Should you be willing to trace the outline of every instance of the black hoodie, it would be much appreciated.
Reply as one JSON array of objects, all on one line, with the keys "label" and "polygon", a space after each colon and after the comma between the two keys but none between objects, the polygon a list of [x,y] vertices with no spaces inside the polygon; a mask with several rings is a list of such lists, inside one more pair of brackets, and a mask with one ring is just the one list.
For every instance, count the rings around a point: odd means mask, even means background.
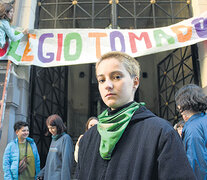
[{"label": "black hoodie", "polygon": [[80,142],[77,170],[78,179],[83,180],[159,180],[192,180],[196,179],[186,156],[181,139],[169,122],[158,117],[144,107],[140,107],[135,113],[130,121],[121,138],[114,148],[112,155],[111,160],[106,160],[102,159],[99,153],[100,136],[97,130],[97,126],[92,127],[89,131],[86,132]]}]

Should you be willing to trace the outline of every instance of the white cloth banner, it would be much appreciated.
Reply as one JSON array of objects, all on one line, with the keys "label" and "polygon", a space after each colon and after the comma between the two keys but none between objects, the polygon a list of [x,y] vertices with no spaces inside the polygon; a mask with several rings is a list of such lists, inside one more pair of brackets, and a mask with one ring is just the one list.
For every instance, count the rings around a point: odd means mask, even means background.
[{"label": "white cloth banner", "polygon": [[207,11],[198,17],[191,18],[170,26],[160,28],[144,29],[138,29],[134,30],[128,29],[65,29],[39,29],[31,30],[28,38],[24,37],[21,41],[15,42],[11,42],[10,46],[7,48],[0,49],[0,59],[8,59],[18,65],[34,65],[44,67],[61,66],[96,62],[101,55],[107,52],[114,51],[120,51],[125,52],[133,57],[137,57],[182,47],[194,44],[202,41],[207,40]]}]

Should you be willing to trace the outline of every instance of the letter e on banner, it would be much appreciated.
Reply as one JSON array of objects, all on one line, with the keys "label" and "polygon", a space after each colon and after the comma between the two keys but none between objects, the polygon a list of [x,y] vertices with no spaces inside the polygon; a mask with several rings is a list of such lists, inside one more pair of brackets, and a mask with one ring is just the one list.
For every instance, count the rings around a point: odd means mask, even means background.
[{"label": "letter e on banner", "polygon": [[29,52],[31,52],[31,48],[29,48],[29,43],[30,45],[29,40],[30,38],[35,39],[36,39],[36,34],[29,34],[28,37],[28,39],[25,50],[24,49],[24,54],[23,54],[21,62],[22,61],[33,61],[34,60],[34,56],[32,55],[28,55]]}]

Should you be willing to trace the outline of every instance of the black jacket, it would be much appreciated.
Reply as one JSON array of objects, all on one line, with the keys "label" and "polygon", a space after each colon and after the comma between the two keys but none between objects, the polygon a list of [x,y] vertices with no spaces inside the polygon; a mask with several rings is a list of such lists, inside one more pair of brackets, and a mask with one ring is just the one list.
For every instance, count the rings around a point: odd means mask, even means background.
[{"label": "black jacket", "polygon": [[181,139],[177,133],[167,121],[156,116],[144,107],[141,107],[136,111],[121,138],[117,144],[112,154],[111,160],[103,160],[99,154],[100,136],[97,130],[97,126],[92,127],[89,131],[86,132],[80,142],[77,171],[78,175],[78,179],[83,180],[158,180],[194,180],[195,178],[192,170],[186,156]]}]

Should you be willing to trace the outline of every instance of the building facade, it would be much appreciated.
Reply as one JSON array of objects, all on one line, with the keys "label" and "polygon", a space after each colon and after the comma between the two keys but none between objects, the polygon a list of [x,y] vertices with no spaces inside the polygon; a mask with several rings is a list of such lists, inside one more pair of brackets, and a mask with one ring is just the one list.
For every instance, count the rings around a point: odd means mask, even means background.
[{"label": "building facade", "polygon": [[[44,122],[48,116],[55,113],[61,115],[67,126],[67,131],[71,136],[75,142],[79,136],[84,132],[84,126],[89,116],[97,116],[105,107],[98,92],[94,69],[94,64],[85,64],[72,66],[48,68],[12,66],[8,90],[6,107],[0,144],[1,148],[0,153],[1,157],[8,142],[14,138],[13,126],[16,121],[21,120],[30,122],[30,134],[36,141],[41,158],[41,165],[44,165],[51,138],[45,136],[46,127]],[[207,9],[207,4],[206,0],[182,0],[176,1],[168,0],[164,1],[158,0],[147,0],[143,1],[137,0],[124,1],[120,0],[93,0],[89,1],[83,0],[74,0],[69,2],[68,0],[16,0],[15,5],[15,16],[13,24],[20,27],[32,29],[73,28],[107,28],[136,29],[161,27],[176,23],[188,18],[199,15]],[[203,87],[207,94],[207,73],[205,70],[207,67],[207,41],[195,45],[161,53],[145,56],[138,58],[142,70],[140,87],[136,95],[136,100],[146,102],[147,107],[155,113],[168,120],[173,124],[180,118],[176,110],[174,99],[174,94],[182,85],[190,83],[195,83]],[[6,62],[1,62],[0,75],[4,76]],[[2,173],[2,168],[0,168],[0,177],[3,177]],[[178,71],[178,67],[182,67],[182,71]],[[0,163],[2,166],[2,157]],[[186,65],[191,68],[186,68]]]}]

